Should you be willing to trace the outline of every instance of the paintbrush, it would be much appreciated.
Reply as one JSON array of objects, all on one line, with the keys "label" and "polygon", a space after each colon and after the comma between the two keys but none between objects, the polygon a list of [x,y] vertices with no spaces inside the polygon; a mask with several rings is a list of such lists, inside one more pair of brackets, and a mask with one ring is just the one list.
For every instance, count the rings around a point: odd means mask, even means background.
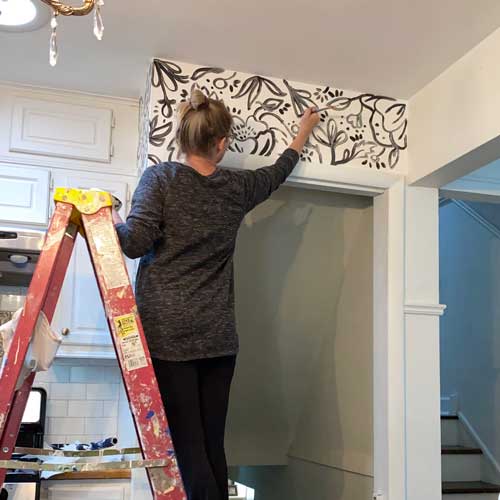
[{"label": "paintbrush", "polygon": [[[326,107],[318,108],[314,109],[313,112],[318,113],[329,109],[333,109],[333,106],[324,106]],[[301,117],[305,114],[303,113],[299,115]]]}]

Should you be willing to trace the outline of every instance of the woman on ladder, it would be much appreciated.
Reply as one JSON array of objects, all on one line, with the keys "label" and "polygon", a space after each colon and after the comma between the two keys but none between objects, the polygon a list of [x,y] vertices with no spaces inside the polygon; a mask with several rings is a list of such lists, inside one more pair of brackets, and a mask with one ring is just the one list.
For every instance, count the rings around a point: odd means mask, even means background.
[{"label": "woman on ladder", "polygon": [[209,99],[200,90],[193,90],[190,100],[179,105],[176,136],[180,152],[185,156],[184,162],[167,162],[145,169],[133,197],[131,211],[124,224],[114,211],[116,228],[123,252],[130,258],[141,257],[136,284],[136,299],[168,419],[177,458],[188,500],[228,500],[228,476],[224,445],[224,437],[229,395],[238,349],[238,339],[235,326],[233,260],[237,233],[245,214],[264,201],[286,180],[298,161],[300,153],[313,129],[319,123],[319,117],[313,108],[306,110],[295,138],[273,165],[250,171],[233,171],[217,167],[231,141],[232,117],[222,101]]}]

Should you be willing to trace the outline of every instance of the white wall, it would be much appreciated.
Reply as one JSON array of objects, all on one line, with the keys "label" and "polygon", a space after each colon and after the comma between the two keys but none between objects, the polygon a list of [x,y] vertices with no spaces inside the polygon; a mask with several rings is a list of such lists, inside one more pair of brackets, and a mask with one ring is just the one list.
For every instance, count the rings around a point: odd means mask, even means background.
[{"label": "white wall", "polygon": [[[412,97],[409,103],[410,127],[409,137],[410,151],[410,165],[409,176],[410,182],[418,182],[424,185],[438,187],[458,178],[498,158],[498,138],[500,134],[500,123],[498,119],[498,111],[500,104],[500,68],[498,64],[498,55],[500,51],[500,29],[498,29],[434,80]],[[477,147],[482,149],[472,154]]]},{"label": "white wall", "polygon": [[440,208],[440,236],[441,298],[449,306],[441,321],[441,392],[444,397],[457,391],[459,400],[459,410],[464,414],[496,459],[500,463],[500,428],[498,416],[500,412],[500,382],[499,378],[500,360],[500,240],[454,203]]},{"label": "white wall", "polygon": [[[234,465],[272,465],[293,463],[297,482],[306,481],[306,461],[324,464],[320,476],[328,482],[344,474],[336,469],[352,471],[365,484],[372,484],[373,466],[373,385],[372,301],[373,215],[371,199],[283,187],[267,202],[252,212],[241,229],[236,252],[236,304],[241,347],[233,389],[228,423],[227,444],[229,462]],[[330,498],[350,498],[339,495]]]}]

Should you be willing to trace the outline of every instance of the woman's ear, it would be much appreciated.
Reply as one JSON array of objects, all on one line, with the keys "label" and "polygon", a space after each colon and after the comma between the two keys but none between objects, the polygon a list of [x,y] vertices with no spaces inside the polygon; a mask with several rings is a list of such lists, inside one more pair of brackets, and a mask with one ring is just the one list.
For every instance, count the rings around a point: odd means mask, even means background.
[{"label": "woman's ear", "polygon": [[223,137],[217,141],[217,151],[219,154],[225,151],[226,150],[227,142],[228,141],[226,137]]}]

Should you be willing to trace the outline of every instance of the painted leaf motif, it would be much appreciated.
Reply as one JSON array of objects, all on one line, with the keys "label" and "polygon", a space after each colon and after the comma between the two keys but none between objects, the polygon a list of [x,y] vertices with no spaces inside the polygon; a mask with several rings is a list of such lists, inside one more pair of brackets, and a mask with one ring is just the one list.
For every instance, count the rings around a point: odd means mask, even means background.
[{"label": "painted leaf motif", "polygon": [[270,80],[262,77],[259,77],[261,81],[267,88],[271,93],[277,96],[281,96],[282,97],[286,95],[286,93],[281,90],[278,86],[277,84]]},{"label": "painted leaf motif", "polygon": [[179,84],[183,84],[188,82],[188,76],[182,74],[182,69],[178,64],[168,61],[154,60],[153,65],[152,83],[153,87],[161,87],[165,95],[165,89],[176,91],[178,88]]},{"label": "painted leaf motif", "polygon": [[320,144],[324,146],[329,146],[329,142],[328,142],[326,133],[323,127],[318,126],[313,130],[312,135],[315,140]]},{"label": "painted leaf motif", "polygon": [[348,140],[348,136],[346,132],[342,130],[336,135],[335,140],[335,145],[338,146],[345,144]]},{"label": "painted leaf motif", "polygon": [[161,163],[162,161],[159,157],[155,155],[150,154],[148,155],[148,159],[150,162],[150,166],[156,165]]},{"label": "painted leaf motif", "polygon": [[289,92],[291,99],[294,111],[297,116],[301,116],[304,112],[306,108],[311,107],[316,105],[312,98],[311,92],[301,89],[296,89],[291,86],[288,81],[284,80],[284,84],[285,84]]},{"label": "painted leaf motif", "polygon": [[250,77],[245,81],[237,94],[235,94],[234,98],[240,98],[244,96],[248,95],[247,107],[249,111],[253,105],[260,94],[262,90],[263,85],[273,94],[277,96],[283,96],[287,94],[283,93],[276,84],[270,80],[259,76]]},{"label": "painted leaf motif", "polygon": [[389,156],[389,166],[391,169],[395,167],[397,164],[399,160],[400,151],[398,148],[394,148],[390,151]]},{"label": "painted leaf motif", "polygon": [[201,67],[194,71],[192,75],[191,76],[191,80],[195,81],[207,75],[208,74],[219,74],[224,72],[225,70],[221,68],[213,67]]},{"label": "painted leaf motif", "polygon": [[258,87],[259,86],[258,77],[250,77],[245,81],[239,91],[233,98],[240,98],[248,94],[248,101],[247,105],[249,111],[255,99],[254,94]]},{"label": "painted leaf motif", "polygon": [[157,126],[158,116],[155,116],[151,122],[150,127],[149,141],[151,145],[158,147],[162,147],[167,137],[171,132],[173,128],[173,123],[168,121],[165,125]]},{"label": "painted leaf motif", "polygon": [[342,111],[346,109],[350,106],[351,102],[351,99],[346,97],[338,97],[329,102],[329,105],[333,111]]},{"label": "painted leaf motif", "polygon": [[266,111],[271,111],[269,112],[275,111],[281,107],[283,105],[284,101],[283,99],[275,98],[267,98],[262,104]]}]

